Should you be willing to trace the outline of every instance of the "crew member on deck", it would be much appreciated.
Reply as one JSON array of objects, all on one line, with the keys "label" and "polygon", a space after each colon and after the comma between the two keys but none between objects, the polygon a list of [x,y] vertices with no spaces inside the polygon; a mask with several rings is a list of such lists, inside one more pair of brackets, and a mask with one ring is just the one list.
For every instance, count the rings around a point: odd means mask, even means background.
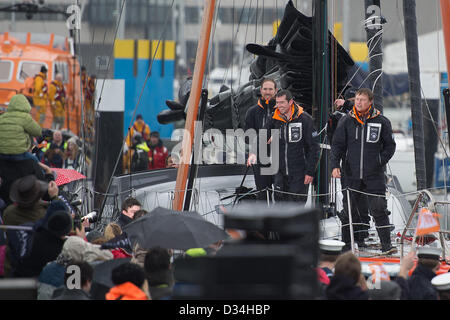
[{"label": "crew member on deck", "polygon": [[[267,195],[266,188],[272,189],[272,175],[261,175],[261,167],[267,166],[270,164],[262,164],[260,160],[259,143],[259,136],[260,130],[264,128],[269,119],[272,117],[275,105],[275,96],[277,87],[276,83],[273,79],[267,78],[262,81],[260,90],[261,96],[258,101],[257,105],[250,108],[248,110],[245,117],[245,130],[254,129],[257,135],[256,139],[248,142],[253,145],[257,149],[257,154],[250,154],[246,165],[253,165],[256,188],[259,192],[257,196],[260,200],[266,199]],[[268,154],[269,147],[266,152],[267,157]]]},{"label": "crew member on deck", "polygon": [[47,107],[48,88],[47,83],[47,68],[44,66],[42,66],[39,73],[34,77],[33,103],[36,108],[36,112],[37,122],[42,126],[45,120]]},{"label": "crew member on deck", "polygon": [[61,74],[57,73],[55,76],[55,80],[50,83],[48,95],[50,106],[53,116],[53,127],[59,130],[64,127],[65,113],[65,109],[66,95],[64,86],[62,82],[63,79]]},{"label": "crew member on deck", "polygon": [[[308,190],[308,185],[313,182],[317,162],[318,162],[320,150],[318,140],[318,136],[311,116],[300,106],[294,102],[292,94],[289,90],[280,90],[276,95],[276,109],[273,116],[265,127],[269,130],[279,130],[279,157],[272,161],[278,161],[279,165],[278,173],[274,176],[275,194],[275,201],[301,201],[306,202]],[[273,143],[271,137],[267,143]]]},{"label": "crew member on deck", "polygon": [[[391,253],[394,249],[391,244],[389,214],[387,208],[385,175],[383,168],[394,155],[396,146],[392,133],[391,122],[385,117],[373,105],[373,94],[371,90],[364,88],[357,90],[354,108],[340,120],[334,134],[331,146],[331,158],[332,178],[341,178],[341,160],[343,160],[342,168],[345,172],[347,187],[357,191],[350,192],[350,199],[352,219],[352,223],[366,223],[370,221],[368,217],[361,216],[366,212],[358,212],[357,205],[361,200],[362,192],[369,194],[368,199],[369,210],[374,220],[381,243],[382,252]],[[351,248],[349,219],[342,221],[342,239],[346,244],[347,249]],[[344,208],[345,214],[341,218],[348,217],[348,209]]]}]

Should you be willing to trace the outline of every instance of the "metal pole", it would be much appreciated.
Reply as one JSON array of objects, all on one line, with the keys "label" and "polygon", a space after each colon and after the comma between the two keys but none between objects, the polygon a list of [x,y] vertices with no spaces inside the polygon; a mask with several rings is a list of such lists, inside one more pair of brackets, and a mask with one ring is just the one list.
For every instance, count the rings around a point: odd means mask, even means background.
[{"label": "metal pole", "polygon": [[411,223],[414,216],[422,199],[423,195],[422,191],[418,196],[416,200],[410,215],[403,231],[401,235],[400,244],[401,242],[401,257],[403,258],[404,253],[403,246],[404,242],[403,242],[408,228]]},{"label": "metal pole", "polygon": [[354,243],[353,226],[351,210],[350,197],[350,192],[348,188],[347,190],[347,198],[348,208],[349,224],[350,230],[351,248],[353,253],[355,253]]}]

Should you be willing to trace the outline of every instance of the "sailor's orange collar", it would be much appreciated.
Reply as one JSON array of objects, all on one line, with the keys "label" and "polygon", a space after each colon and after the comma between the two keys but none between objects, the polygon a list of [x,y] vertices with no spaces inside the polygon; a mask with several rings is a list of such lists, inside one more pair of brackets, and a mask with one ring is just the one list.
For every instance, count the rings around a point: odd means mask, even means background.
[{"label": "sailor's orange collar", "polygon": [[[260,108],[265,109],[265,108],[261,103],[261,99],[262,98],[258,99],[258,103],[257,103]],[[265,100],[265,104],[268,105],[269,105],[270,100]]]},{"label": "sailor's orange collar", "polygon": [[287,121],[285,119],[281,114],[280,110],[277,108],[274,113],[273,118],[274,119],[284,122],[288,122],[292,121],[294,119],[299,117],[303,112],[303,108],[294,103],[291,106],[291,116],[289,120]]},{"label": "sailor's orange collar", "polygon": [[[371,105],[365,114],[366,115],[367,113],[367,117],[366,120],[372,118],[377,117],[380,113],[380,111],[376,109]],[[355,106],[354,105],[351,114],[351,116],[355,118],[358,122],[364,125],[363,117],[363,115],[357,110]]]}]

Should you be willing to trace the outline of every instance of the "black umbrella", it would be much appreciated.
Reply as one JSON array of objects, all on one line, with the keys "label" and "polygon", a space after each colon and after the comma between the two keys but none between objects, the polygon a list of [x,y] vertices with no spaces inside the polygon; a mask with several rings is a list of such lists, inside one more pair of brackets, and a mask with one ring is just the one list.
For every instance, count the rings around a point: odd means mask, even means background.
[{"label": "black umbrella", "polygon": [[114,285],[111,279],[111,274],[113,269],[125,263],[130,262],[131,258],[120,258],[116,259],[113,259],[105,261],[94,266],[93,271],[93,275],[92,284],[96,283],[105,286],[109,288],[113,287]]},{"label": "black umbrella", "polygon": [[229,236],[226,232],[214,224],[205,220],[202,216],[195,212],[184,211],[180,212],[159,207],[124,227],[123,229],[127,234],[133,244],[137,241],[142,248],[150,248],[156,246],[160,246],[164,248],[174,249],[204,248],[211,244],[221,240],[227,239]]}]

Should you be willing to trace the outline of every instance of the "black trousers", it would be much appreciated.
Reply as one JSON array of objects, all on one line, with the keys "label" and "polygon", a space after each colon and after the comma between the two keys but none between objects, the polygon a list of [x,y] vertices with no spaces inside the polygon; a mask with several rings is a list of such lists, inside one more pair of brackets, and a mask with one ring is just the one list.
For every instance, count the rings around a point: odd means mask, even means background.
[{"label": "black trousers", "polygon": [[265,191],[266,187],[268,189],[272,189],[273,180],[273,176],[271,175],[262,175],[261,172],[261,167],[263,167],[259,164],[254,164],[253,167],[254,176],[256,188],[258,191],[262,191],[257,194],[258,201],[259,200],[263,200],[267,201],[267,196],[269,196],[269,201],[272,197],[272,191]]},{"label": "black trousers", "polygon": [[[305,202],[307,201],[308,185],[304,184],[305,174],[294,174],[285,175],[279,171],[274,177],[275,193],[275,197],[274,195],[276,201],[288,201]],[[290,194],[282,193],[284,192],[288,192]],[[281,191],[283,192],[276,192]]]},{"label": "black trousers", "polygon": [[[352,218],[353,223],[361,223],[353,225],[354,237],[356,241],[361,242],[367,237],[367,231],[370,225],[369,208],[368,199],[367,195],[360,193],[350,191],[351,202]],[[348,194],[345,189],[349,186],[346,178],[344,173],[342,171],[340,180],[341,182],[341,187],[343,195],[343,210],[340,212],[339,217],[343,225],[349,223],[348,210]],[[355,189],[359,186],[352,182],[352,189]]]},{"label": "black trousers", "polygon": [[[383,230],[389,230],[389,217],[390,212],[387,209],[387,201],[385,197],[386,187],[384,180],[363,180],[345,179],[345,188],[349,188],[358,191],[349,191],[350,195],[351,215],[353,223],[363,223],[363,226],[355,226],[354,229],[355,241],[362,241],[362,231],[367,230],[370,222],[369,212],[373,219],[378,231]],[[345,224],[349,223],[348,214],[348,206],[346,202],[340,218],[342,223]],[[350,240],[349,229],[343,229],[343,241],[349,244]],[[343,190],[344,198],[347,198],[347,190]],[[374,195],[367,195],[360,192],[362,192]]]}]

